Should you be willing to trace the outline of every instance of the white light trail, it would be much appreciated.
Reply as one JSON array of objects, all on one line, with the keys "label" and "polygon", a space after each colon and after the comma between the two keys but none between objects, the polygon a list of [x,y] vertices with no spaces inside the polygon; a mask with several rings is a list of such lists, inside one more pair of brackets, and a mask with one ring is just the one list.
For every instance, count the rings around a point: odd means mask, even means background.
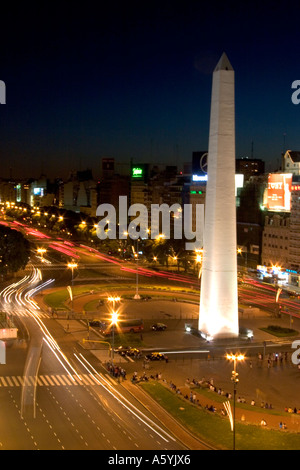
[{"label": "white light trail", "polygon": [[[77,359],[88,372],[93,375],[94,379],[115,399],[131,413],[140,420],[154,432],[161,437],[164,441],[168,442],[168,439],[162,435],[162,433],[166,435],[169,439],[175,441],[175,439],[145,415],[139,410],[116,390],[110,382],[108,381],[94,369],[92,365],[80,353],[81,358],[87,363],[85,364],[74,352],[74,355]],[[154,426],[159,429],[159,433],[154,427]]]}]

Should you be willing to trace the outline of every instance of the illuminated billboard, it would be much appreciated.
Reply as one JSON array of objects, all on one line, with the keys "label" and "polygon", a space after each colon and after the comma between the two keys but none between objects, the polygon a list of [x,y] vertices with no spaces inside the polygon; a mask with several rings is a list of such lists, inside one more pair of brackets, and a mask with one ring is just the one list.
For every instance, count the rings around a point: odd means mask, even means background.
[{"label": "illuminated billboard", "polygon": [[208,154],[205,150],[200,152],[193,152],[192,161],[192,181],[195,182],[206,182],[207,180],[207,158]]},{"label": "illuminated billboard", "polygon": [[139,167],[133,167],[132,170],[132,177],[135,178],[142,178],[143,176],[143,168]]},{"label": "illuminated billboard", "polygon": [[271,211],[281,212],[282,211],[286,212],[291,210],[291,199],[292,177],[292,173],[283,173],[281,174],[273,173],[268,175],[268,182],[266,204],[266,208]]}]

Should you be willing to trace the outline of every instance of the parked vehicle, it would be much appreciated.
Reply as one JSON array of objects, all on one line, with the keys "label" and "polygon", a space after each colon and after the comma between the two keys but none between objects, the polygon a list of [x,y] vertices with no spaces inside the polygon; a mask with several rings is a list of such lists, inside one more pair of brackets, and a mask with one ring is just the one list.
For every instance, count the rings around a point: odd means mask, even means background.
[{"label": "parked vehicle", "polygon": [[114,350],[114,351],[122,356],[133,356],[135,357],[140,355],[140,350],[137,348],[132,347],[128,346],[119,346],[119,347]]},{"label": "parked vehicle", "polygon": [[129,333],[134,333],[143,331],[144,327],[143,320],[139,319],[133,319],[129,320],[120,320],[114,327],[110,321],[101,321],[100,329],[100,333],[104,335],[104,336],[108,336],[112,334],[113,327],[114,329],[114,334]]},{"label": "parked vehicle", "polygon": [[100,327],[101,325],[101,321],[97,320],[93,320],[89,321],[89,326],[94,327]]},{"label": "parked vehicle", "polygon": [[167,327],[168,326],[162,323],[156,323],[151,326],[151,328],[152,330],[157,331],[164,331]]},{"label": "parked vehicle", "polygon": [[145,355],[146,359],[153,361],[158,360],[164,360],[165,358],[164,354],[157,352],[152,352],[152,353]]}]

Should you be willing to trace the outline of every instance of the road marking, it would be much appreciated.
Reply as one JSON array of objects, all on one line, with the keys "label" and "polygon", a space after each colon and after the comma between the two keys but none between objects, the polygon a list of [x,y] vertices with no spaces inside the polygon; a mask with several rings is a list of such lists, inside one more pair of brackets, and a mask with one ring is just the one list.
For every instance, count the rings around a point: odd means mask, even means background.
[{"label": "road marking", "polygon": [[60,386],[61,385],[59,381],[57,380],[55,375],[51,375],[51,377],[56,384],[56,385]]},{"label": "road marking", "polygon": [[0,375],[0,379],[4,386],[8,386],[4,378],[5,377],[1,377]]},{"label": "road marking", "polygon": [[8,383],[10,386],[14,386],[14,384],[10,378],[10,377],[7,376],[6,379]]},{"label": "road marking", "polygon": [[40,376],[40,378],[44,383],[44,385],[48,386],[48,384],[45,378],[43,377],[45,376]]},{"label": "road marking", "polygon": [[75,380],[70,380],[69,376],[64,374],[60,375],[58,374],[56,375],[41,375],[37,377],[33,376],[0,376],[0,387],[18,387],[26,385],[31,386],[37,385],[38,386],[66,386],[64,387],[75,385],[75,386],[80,385],[92,386],[99,385],[99,381],[91,375],[83,374],[79,377],[75,375],[73,376]]},{"label": "road marking", "polygon": [[45,377],[47,380],[48,381],[50,382],[50,386],[51,384],[52,386],[55,385],[52,380],[47,374]]},{"label": "road marking", "polygon": [[14,376],[12,376],[12,379],[16,386],[20,386],[20,385],[16,377]]}]

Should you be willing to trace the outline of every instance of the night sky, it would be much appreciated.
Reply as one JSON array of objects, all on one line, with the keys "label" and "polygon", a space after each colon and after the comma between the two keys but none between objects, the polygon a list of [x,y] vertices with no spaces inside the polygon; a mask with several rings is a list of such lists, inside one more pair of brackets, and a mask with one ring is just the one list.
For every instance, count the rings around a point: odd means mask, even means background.
[{"label": "night sky", "polygon": [[291,103],[292,81],[300,79],[300,33],[299,18],[300,8],[288,2],[211,2],[191,1],[171,2],[162,0],[158,2],[110,2],[104,7],[99,4],[62,2],[57,8],[51,1],[31,8],[28,2],[21,8],[17,5],[1,13],[0,52],[0,79],[6,83],[7,105],[0,105],[0,177],[38,177],[42,172],[51,177],[67,177],[71,170],[92,168],[96,179],[100,174],[100,161],[103,156],[113,157],[126,168],[130,161],[180,165],[191,160],[193,151],[208,149],[208,141],[212,72],[222,53],[226,52],[235,71],[236,95],[236,157],[250,156],[253,141],[253,157],[265,160],[267,170],[274,170],[280,166],[281,152],[286,148],[300,151],[300,107]]}]

